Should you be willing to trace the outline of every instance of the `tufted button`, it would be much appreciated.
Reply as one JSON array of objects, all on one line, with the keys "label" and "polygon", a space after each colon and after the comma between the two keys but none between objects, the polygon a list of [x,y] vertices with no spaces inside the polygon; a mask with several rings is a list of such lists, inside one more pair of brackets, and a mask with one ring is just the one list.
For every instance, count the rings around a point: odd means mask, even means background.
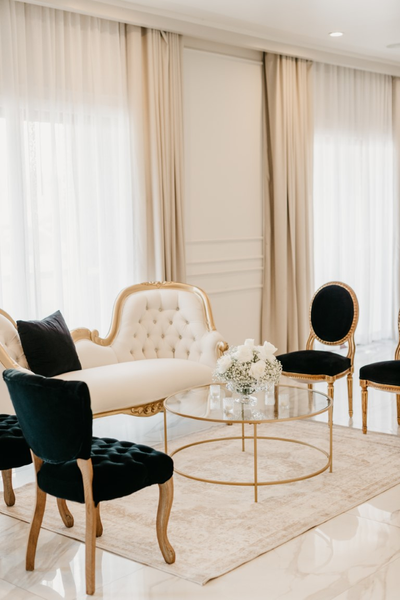
[{"label": "tufted button", "polygon": [[163,340],[165,338],[164,334],[162,334],[161,337]]},{"label": "tufted button", "polygon": [[160,311],[158,312],[162,312],[163,309],[161,308],[157,309]]},{"label": "tufted button", "polygon": [[170,320],[169,323],[171,325],[174,323]]},{"label": "tufted button", "polygon": [[155,352],[157,353],[158,352],[158,348],[155,348]]},{"label": "tufted button", "polygon": [[147,338],[151,337],[150,336],[149,332],[148,334],[147,332]]},{"label": "tufted button", "polygon": [[179,335],[179,339],[182,339],[182,335]]},{"label": "tufted button", "polygon": [[178,306],[176,309],[176,311],[179,311],[180,310]]},{"label": "tufted button", "polygon": [[155,320],[153,320],[153,323],[156,324],[158,322]]},{"label": "tufted button", "polygon": [[175,348],[173,348],[172,351],[173,354],[175,354]]}]

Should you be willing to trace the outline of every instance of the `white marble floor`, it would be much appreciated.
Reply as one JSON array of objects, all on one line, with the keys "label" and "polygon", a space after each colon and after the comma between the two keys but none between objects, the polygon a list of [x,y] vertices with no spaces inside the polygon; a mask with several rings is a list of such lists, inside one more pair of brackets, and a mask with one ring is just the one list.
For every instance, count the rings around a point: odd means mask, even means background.
[{"label": "white marble floor", "polygon": [[[216,600],[221,598],[263,600],[399,600],[400,593],[400,484],[388,491],[312,530],[202,587],[100,550],[97,551],[96,597],[105,599],[166,600]],[[44,598],[48,600],[85,598],[84,565],[84,546],[80,543],[44,530],[40,534],[35,571],[28,574],[23,566],[28,525],[0,514],[0,599],[20,600]],[[95,421],[95,435],[109,435],[154,444],[162,440],[161,420],[157,417],[142,419],[119,416]],[[395,395],[370,391],[369,430],[400,435],[396,417]],[[347,415],[346,381],[337,381],[334,414],[334,423],[357,428],[361,428],[361,402],[358,381],[355,377],[354,388],[354,417],[351,422]],[[356,375],[361,364],[393,358],[395,344],[390,341],[371,346],[357,348]],[[14,477],[14,486],[19,486],[32,479],[32,469],[27,467],[18,470]],[[175,435],[182,433],[176,423]]]}]

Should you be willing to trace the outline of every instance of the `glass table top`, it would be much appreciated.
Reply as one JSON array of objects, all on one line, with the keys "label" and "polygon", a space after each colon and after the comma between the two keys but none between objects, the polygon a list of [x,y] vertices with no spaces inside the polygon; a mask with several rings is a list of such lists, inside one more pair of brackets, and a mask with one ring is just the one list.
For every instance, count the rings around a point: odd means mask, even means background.
[{"label": "glass table top", "polygon": [[165,401],[165,407],[168,412],[188,418],[214,422],[226,422],[230,423],[241,422],[270,422],[308,418],[322,413],[328,410],[332,403],[326,394],[300,387],[280,385],[274,390],[252,394],[257,400],[253,406],[243,405],[236,401],[233,394],[222,384],[216,384],[188,389],[170,396]]}]

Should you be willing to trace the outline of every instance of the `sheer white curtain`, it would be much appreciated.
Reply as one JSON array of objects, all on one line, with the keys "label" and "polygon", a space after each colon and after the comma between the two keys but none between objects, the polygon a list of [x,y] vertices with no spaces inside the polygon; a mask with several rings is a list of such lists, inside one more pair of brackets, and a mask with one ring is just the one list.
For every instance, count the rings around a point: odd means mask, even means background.
[{"label": "sheer white curtain", "polygon": [[394,227],[393,144],[392,125],[392,78],[388,76],[322,64],[314,63],[314,230],[315,288],[331,280],[340,280],[352,286],[357,295],[360,306],[360,316],[356,339],[358,343],[368,343],[375,340],[395,337],[398,308],[395,304]]},{"label": "sheer white curtain", "polygon": [[6,0],[0,0],[0,78],[0,176],[2,183],[0,193],[0,305],[16,318],[44,316],[57,309],[63,312],[69,325],[105,326],[109,325],[112,303],[118,291],[137,277],[132,249],[133,232],[129,125],[127,103],[125,28],[117,23]]},{"label": "sheer white curtain", "polygon": [[[182,49],[179,36],[135,28],[136,36],[128,41],[127,26],[116,22],[7,0],[0,1],[0,305],[16,319],[41,318],[58,309],[62,311],[70,327],[85,326],[107,332],[115,296],[125,286],[147,280],[171,278],[184,280],[184,266],[182,208],[181,83],[179,79]],[[147,62],[142,48],[146,37],[159,41],[159,51]],[[146,107],[153,104],[164,117],[159,123]],[[141,69],[132,69],[133,56]],[[146,157],[155,157],[150,168]],[[148,82],[153,76],[155,84],[150,88]]]}]

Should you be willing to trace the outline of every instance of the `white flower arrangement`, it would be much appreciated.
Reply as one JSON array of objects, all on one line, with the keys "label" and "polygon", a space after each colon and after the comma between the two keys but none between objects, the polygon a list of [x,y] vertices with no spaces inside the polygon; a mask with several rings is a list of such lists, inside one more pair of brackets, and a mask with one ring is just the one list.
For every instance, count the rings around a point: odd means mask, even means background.
[{"label": "white flower arrangement", "polygon": [[246,396],[256,391],[264,390],[271,383],[278,384],[282,369],[282,365],[274,355],[277,350],[271,343],[266,342],[261,346],[254,345],[254,340],[248,338],[243,345],[232,347],[228,350],[217,360],[216,367],[213,376],[214,381],[225,382],[229,390],[238,392]]}]

